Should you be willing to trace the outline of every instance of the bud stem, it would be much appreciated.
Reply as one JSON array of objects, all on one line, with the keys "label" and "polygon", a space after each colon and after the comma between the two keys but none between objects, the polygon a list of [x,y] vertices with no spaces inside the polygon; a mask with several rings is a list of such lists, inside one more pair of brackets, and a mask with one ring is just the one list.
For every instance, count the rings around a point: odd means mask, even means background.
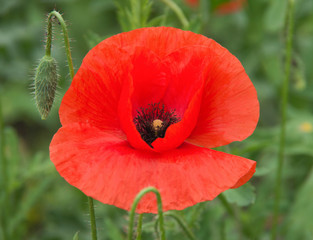
[{"label": "bud stem", "polygon": [[143,214],[139,214],[138,218],[137,229],[137,233],[136,240],[141,240],[142,230],[142,224]]},{"label": "bud stem", "polygon": [[68,64],[69,68],[69,72],[72,79],[73,79],[74,75],[74,71],[71,53],[70,48],[68,33],[68,31],[65,23],[60,13],[54,10],[48,16],[47,38],[46,47],[46,56],[51,56],[51,51],[52,31],[52,18],[53,16],[57,18],[62,27],[64,39],[65,46]]},{"label": "bud stem", "polygon": [[132,240],[133,238],[133,229],[134,223],[135,211],[139,202],[146,193],[152,192],[156,195],[157,201],[158,212],[159,218],[158,216],[159,224],[159,228],[161,235],[161,240],[165,240],[165,233],[164,226],[163,213],[161,196],[159,192],[156,188],[152,187],[147,187],[139,192],[135,198],[135,199],[132,205],[129,215],[130,220],[129,221],[128,236],[127,240]]}]

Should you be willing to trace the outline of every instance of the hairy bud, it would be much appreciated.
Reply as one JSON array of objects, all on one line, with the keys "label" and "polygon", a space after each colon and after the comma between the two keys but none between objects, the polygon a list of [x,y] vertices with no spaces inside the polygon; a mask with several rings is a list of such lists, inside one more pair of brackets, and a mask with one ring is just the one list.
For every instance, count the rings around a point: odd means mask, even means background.
[{"label": "hairy bud", "polygon": [[45,120],[49,114],[52,107],[55,96],[56,89],[58,80],[57,67],[57,62],[53,57],[49,56],[44,56],[41,60],[36,70],[34,86],[35,88],[35,96],[36,104],[42,119]]}]

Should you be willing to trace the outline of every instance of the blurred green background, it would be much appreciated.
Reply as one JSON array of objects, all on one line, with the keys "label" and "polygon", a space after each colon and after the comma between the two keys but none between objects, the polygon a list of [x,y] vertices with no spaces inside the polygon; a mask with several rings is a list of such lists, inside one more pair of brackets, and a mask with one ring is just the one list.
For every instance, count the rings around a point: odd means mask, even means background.
[{"label": "blurred green background", "polygon": [[[4,230],[10,234],[10,239],[42,239],[47,240],[72,239],[75,233],[79,230],[79,239],[90,239],[87,198],[78,190],[71,186],[59,176],[49,158],[48,148],[53,135],[60,126],[57,112],[62,98],[70,83],[62,34],[60,26],[54,26],[54,35],[52,55],[58,61],[60,77],[58,92],[52,111],[46,121],[42,121],[36,109],[32,89],[32,84],[35,67],[44,54],[45,31],[47,14],[54,9],[59,10],[67,21],[75,70],[79,68],[83,58],[90,48],[102,40],[123,30],[119,24],[117,2],[122,6],[128,6],[128,1],[98,0],[65,0],[61,1],[43,0],[0,0],[0,89],[4,130],[5,156],[7,160],[7,182],[1,182],[0,199],[2,216],[8,216],[1,219],[0,240]],[[269,239],[271,227],[280,120],[280,95],[284,72],[285,48],[285,20],[288,1],[280,0],[248,0],[243,8],[233,13],[221,15],[209,7],[210,1],[202,1],[203,7],[191,7],[181,0],[175,0],[191,23],[189,30],[203,34],[217,41],[235,55],[241,61],[257,90],[261,108],[260,121],[254,134],[242,143],[233,143],[222,150],[258,161],[257,171],[250,183],[236,190],[230,190],[223,194],[229,205],[219,199],[209,202],[201,203],[178,213],[182,215],[198,239]],[[294,38],[289,101],[287,115],[287,145],[284,171],[279,232],[282,239],[313,239],[313,84],[313,0],[297,0],[295,9]],[[96,202],[96,211],[99,239],[125,239],[129,214],[123,210]],[[175,14],[160,0],[151,0],[152,5],[150,18],[155,20],[150,24],[183,27]],[[166,222],[167,239],[187,239],[183,232],[173,220],[168,218]],[[154,216],[147,214],[144,218],[144,226],[143,239],[154,239],[153,226]],[[9,194],[9,205],[3,206],[5,191]]]}]

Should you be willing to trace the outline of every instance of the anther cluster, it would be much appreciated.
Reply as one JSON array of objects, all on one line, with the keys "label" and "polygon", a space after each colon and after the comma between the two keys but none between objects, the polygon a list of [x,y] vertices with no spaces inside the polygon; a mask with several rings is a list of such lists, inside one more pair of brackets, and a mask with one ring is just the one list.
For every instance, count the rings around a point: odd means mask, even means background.
[{"label": "anther cluster", "polygon": [[172,124],[179,122],[180,120],[175,113],[175,111],[170,111],[165,108],[164,104],[156,103],[152,104],[148,104],[148,106],[144,108],[143,107],[137,110],[137,116],[133,119],[137,130],[140,134],[142,139],[151,147],[153,148],[151,144],[158,138],[164,138],[167,128]]}]

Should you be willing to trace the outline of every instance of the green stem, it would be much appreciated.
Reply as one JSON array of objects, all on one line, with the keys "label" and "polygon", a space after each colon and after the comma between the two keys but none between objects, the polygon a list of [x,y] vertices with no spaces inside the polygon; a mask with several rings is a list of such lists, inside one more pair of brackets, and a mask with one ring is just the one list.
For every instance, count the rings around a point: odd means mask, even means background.
[{"label": "green stem", "polygon": [[289,0],[287,16],[287,34],[286,51],[285,72],[285,76],[282,88],[281,105],[281,118],[280,139],[279,150],[277,171],[276,174],[275,199],[273,215],[273,222],[271,240],[275,240],[277,236],[278,221],[279,213],[280,200],[281,196],[282,174],[284,159],[285,143],[286,121],[286,114],[288,99],[288,89],[290,74],[291,63],[292,47],[293,22],[294,0]]},{"label": "green stem", "polygon": [[4,153],[4,144],[5,146],[4,139],[4,125],[2,113],[2,101],[0,96],[0,155],[1,161],[2,175],[1,179],[2,178],[3,189],[5,189],[6,194],[7,192],[7,184],[6,184],[8,179],[7,174],[7,164]]},{"label": "green stem", "polygon": [[137,233],[136,240],[141,240],[142,226],[142,222],[143,214],[139,214],[137,226]]},{"label": "green stem", "polygon": [[132,205],[130,212],[130,216],[128,234],[128,240],[132,240],[133,234],[134,219],[135,215],[135,211],[139,202],[144,195],[150,192],[151,192],[155,193],[157,200],[158,212],[160,224],[159,228],[161,235],[161,240],[165,240],[165,234],[164,225],[163,214],[162,205],[161,196],[159,192],[156,188],[152,187],[148,187],[139,192],[136,197]]},{"label": "green stem", "polygon": [[168,7],[174,11],[180,21],[183,26],[184,29],[189,29],[190,24],[189,21],[188,21],[180,7],[174,2],[171,0],[162,0]]},{"label": "green stem", "polygon": [[201,26],[202,34],[206,34],[208,31],[209,16],[210,10],[211,1],[205,0],[200,0],[200,8],[201,24],[202,22]]},{"label": "green stem", "polygon": [[[234,208],[226,199],[223,195],[224,194],[220,194],[218,197],[220,201],[226,210],[229,215],[234,219],[235,223],[236,224],[238,229],[240,229],[240,235],[242,235],[242,234],[245,229],[243,223],[240,218],[240,214],[238,213],[239,209]],[[242,239],[242,237],[239,238]]]},{"label": "green stem", "polygon": [[45,55],[47,56],[51,56],[51,50],[52,34],[52,27],[51,12],[48,16],[48,20],[46,21],[48,21],[47,32],[46,47],[46,51]]},{"label": "green stem", "polygon": [[218,197],[220,201],[225,208],[228,214],[233,217],[236,218],[236,215],[233,209],[226,199],[221,193]]},{"label": "green stem", "polygon": [[159,225],[158,226],[159,222],[159,219],[157,218],[154,225],[154,231],[156,235],[156,238],[154,239],[159,239],[160,238],[158,229]]},{"label": "green stem", "polygon": [[91,224],[91,232],[92,240],[97,240],[97,233],[96,224],[94,208],[93,199],[90,197],[88,197],[89,208]]},{"label": "green stem", "polygon": [[[174,213],[175,212],[167,212],[163,214],[165,215],[163,216],[167,216],[171,217],[176,220],[176,221],[184,231],[188,237],[188,238],[192,240],[196,240],[196,238],[192,232],[188,227],[186,223],[179,215]],[[156,222],[157,225],[158,221],[158,219]]]},{"label": "green stem", "polygon": [[206,203],[204,202],[200,202],[202,203],[199,203],[195,206],[193,207],[193,211],[191,215],[189,222],[188,220],[189,224],[188,225],[192,228],[194,227],[197,220],[199,220],[200,213],[201,215],[203,211],[202,211]]},{"label": "green stem", "polygon": [[226,228],[225,230],[226,226],[225,221],[226,220],[222,219],[220,225],[220,239],[222,240],[226,240]]},{"label": "green stem", "polygon": [[70,75],[73,80],[74,75],[74,71],[71,53],[70,48],[68,33],[68,31],[65,23],[60,13],[56,11],[52,11],[48,16],[47,38],[46,47],[46,55],[49,56],[51,55],[51,51],[52,31],[52,17],[56,17],[58,20],[62,28],[63,32],[65,46],[67,58],[69,69]]},{"label": "green stem", "polygon": [[8,202],[9,193],[8,189],[7,162],[5,158],[4,149],[5,144],[4,139],[4,125],[2,111],[2,105],[1,94],[0,97],[0,164],[2,171],[1,170],[1,175],[2,175],[0,179],[2,182],[0,185],[4,190],[3,192],[4,196],[2,206],[3,206],[0,215],[0,217],[3,239],[9,239],[8,232],[7,223],[8,219],[7,217]]}]

